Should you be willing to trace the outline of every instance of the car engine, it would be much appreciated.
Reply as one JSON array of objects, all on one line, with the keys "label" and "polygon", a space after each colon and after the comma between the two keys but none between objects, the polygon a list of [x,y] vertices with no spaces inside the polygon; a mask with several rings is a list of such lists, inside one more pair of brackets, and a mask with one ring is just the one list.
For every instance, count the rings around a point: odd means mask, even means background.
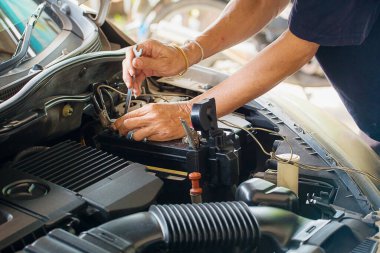
[{"label": "car engine", "polygon": [[[192,126],[183,123],[186,138],[167,142],[135,141],[128,136],[121,136],[109,127],[114,120],[125,113],[125,98],[128,90],[122,81],[121,64],[123,51],[88,54],[66,60],[42,72],[26,84],[16,95],[0,104],[0,157],[1,161],[0,196],[0,252],[254,252],[327,252],[376,252],[379,244],[379,196],[369,190],[365,195],[349,174],[355,171],[340,168],[339,163],[297,124],[278,111],[274,105],[262,99],[255,100],[224,117],[216,119],[215,101],[211,98],[193,106],[191,114]],[[143,93],[131,101],[130,111],[151,103],[175,103],[188,100],[227,78],[222,74],[195,65],[184,77],[148,78],[143,85]],[[284,165],[297,169],[297,178],[290,176],[289,167],[281,177],[289,186],[279,185],[280,170]],[[376,193],[376,180],[368,180]],[[291,158],[281,158],[288,153]]]}]

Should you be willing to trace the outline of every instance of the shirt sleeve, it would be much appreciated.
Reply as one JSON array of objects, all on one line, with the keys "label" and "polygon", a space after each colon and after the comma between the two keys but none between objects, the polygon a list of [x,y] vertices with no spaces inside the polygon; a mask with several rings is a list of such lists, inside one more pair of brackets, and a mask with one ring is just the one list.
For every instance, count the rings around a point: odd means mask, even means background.
[{"label": "shirt sleeve", "polygon": [[302,39],[320,44],[322,46],[337,46],[360,45],[366,38],[370,32],[376,20],[379,16],[380,4],[380,0],[294,0],[293,7],[289,19],[289,30],[298,37]]}]

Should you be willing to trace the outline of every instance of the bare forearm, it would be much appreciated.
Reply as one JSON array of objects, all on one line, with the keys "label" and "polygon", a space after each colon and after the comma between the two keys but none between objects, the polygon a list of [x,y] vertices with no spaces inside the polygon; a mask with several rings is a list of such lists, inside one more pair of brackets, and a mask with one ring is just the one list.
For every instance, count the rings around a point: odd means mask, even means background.
[{"label": "bare forearm", "polygon": [[229,113],[248,102],[266,92],[272,88],[286,77],[293,73],[301,67],[314,56],[318,48],[317,44],[302,40],[296,37],[288,31],[277,40],[260,53],[244,67],[233,75],[212,89],[193,99],[191,103],[199,101],[205,98],[214,97],[216,100],[218,117]]},{"label": "bare forearm", "polygon": [[[212,24],[199,36],[195,39],[204,47],[204,57],[206,58],[216,53],[232,46],[250,37],[259,31],[286,6],[289,1],[287,0],[231,0],[216,21]],[[191,64],[193,64],[199,61],[199,49],[194,45],[190,45],[187,49]]]}]

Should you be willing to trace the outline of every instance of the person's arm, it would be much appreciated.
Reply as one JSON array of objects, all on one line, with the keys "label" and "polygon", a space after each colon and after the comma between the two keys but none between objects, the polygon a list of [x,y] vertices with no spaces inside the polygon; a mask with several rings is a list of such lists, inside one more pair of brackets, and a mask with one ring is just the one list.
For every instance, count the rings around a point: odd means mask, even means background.
[{"label": "person's arm", "polygon": [[231,112],[241,106],[264,93],[273,87],[287,76],[293,73],[301,67],[313,57],[319,48],[318,44],[303,40],[293,35],[290,31],[286,31],[283,35],[261,52],[243,68],[218,85],[208,91],[186,103],[166,104],[150,104],[127,114],[120,118],[115,123],[115,127],[121,135],[125,135],[130,131],[135,131],[133,137],[136,140],[141,140],[147,137],[149,140],[162,141],[176,139],[183,136],[184,132],[181,126],[179,118],[183,118],[190,124],[190,111],[193,104],[206,98],[214,97],[216,100],[217,113],[219,117]]},{"label": "person's arm", "polygon": [[[235,1],[230,1],[219,17],[200,35],[195,39],[204,49],[204,58],[210,57],[216,53],[235,45],[245,40],[258,32],[271,20],[275,17],[286,7],[290,0],[233,0]],[[200,58],[199,49],[196,45],[191,44],[183,48],[187,51],[190,59],[190,63],[194,64],[198,62]]]},{"label": "person's arm", "polygon": [[[242,41],[255,34],[261,29],[286,6],[289,0],[231,0],[217,20],[206,29],[201,35],[196,38],[204,50],[204,54],[205,58]],[[145,78],[149,76],[170,76],[175,75],[183,71],[186,67],[183,57],[176,49],[153,40],[149,40],[138,44],[139,49],[143,49],[143,53],[140,58],[134,59],[134,55],[131,47],[127,48],[126,53],[126,57],[123,63],[123,78],[128,88],[133,88],[135,94],[140,95],[140,85]],[[188,58],[190,65],[197,63],[201,57],[201,52],[199,47],[194,43],[190,43],[182,47]],[[134,83],[132,79],[133,75],[137,76]]]},{"label": "person's arm", "polygon": [[258,97],[272,88],[285,78],[298,70],[314,56],[319,48],[318,44],[303,40],[297,37],[288,30],[287,30],[274,42],[258,54],[255,58],[234,74],[224,81],[208,91],[190,101],[189,108],[194,103],[206,98],[214,97],[216,100],[218,118],[219,117],[229,113],[253,99]]}]

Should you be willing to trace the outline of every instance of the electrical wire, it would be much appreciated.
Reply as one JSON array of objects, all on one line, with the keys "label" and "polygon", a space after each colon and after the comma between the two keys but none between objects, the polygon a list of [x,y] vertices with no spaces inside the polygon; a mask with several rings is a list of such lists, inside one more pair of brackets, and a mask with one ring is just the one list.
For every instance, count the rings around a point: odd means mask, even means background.
[{"label": "electrical wire", "polygon": [[[107,96],[108,95],[111,100],[111,109],[114,113],[116,111],[114,103],[113,105],[113,100],[112,95],[106,89],[111,90],[117,93],[122,96],[127,96],[127,94],[109,85],[103,84],[101,84],[96,87],[96,92],[98,95],[100,102],[100,104],[95,94],[93,97],[95,103],[95,107],[99,108],[99,114],[106,123],[102,124],[103,125],[107,127],[113,123],[113,121],[110,117],[104,100],[103,93],[104,90]],[[155,97],[163,99],[166,102],[170,102],[164,97],[166,96],[170,96],[181,97],[180,95],[168,94],[164,94],[164,96],[152,94],[143,94],[139,96],[144,96]],[[182,96],[182,97],[188,97],[190,96]]]},{"label": "electrical wire", "polygon": [[[226,120],[218,120],[222,123],[228,126],[240,129],[248,133],[251,137],[257,144],[260,148],[262,152],[266,155],[279,162],[298,165],[301,168],[314,171],[331,171],[335,169],[341,170],[347,173],[356,173],[364,175],[380,183],[380,179],[367,172],[365,172],[346,167],[347,166],[336,166],[326,167],[309,165],[298,162],[293,162],[292,159],[294,155],[292,146],[285,136],[278,133],[278,132],[268,129],[264,128],[250,127],[248,128],[242,127]],[[262,144],[251,131],[261,131],[266,132],[273,135],[281,137],[287,144],[290,150],[290,155],[289,159],[283,159],[277,155],[273,151],[267,152]],[[103,84],[97,87],[98,94],[100,95],[101,101],[103,98],[100,89],[104,88],[112,90],[123,96],[128,95],[108,85]],[[160,95],[150,94],[143,94],[143,96],[148,96],[157,97],[167,101],[164,97]],[[168,94],[163,95],[166,96],[180,96],[182,95]],[[101,105],[105,107],[103,100]],[[191,97],[189,96],[181,96],[184,97]]]},{"label": "electrical wire", "polygon": [[101,109],[100,106],[96,98],[96,97],[95,93],[91,98],[94,105],[98,113],[99,111],[100,113]]},{"label": "electrical wire", "polygon": [[[313,171],[331,171],[337,169],[343,171],[347,173],[355,173],[364,175],[374,180],[375,181],[380,182],[380,179],[370,173],[357,170],[340,165],[338,166],[325,167],[321,166],[315,166],[292,161],[293,154],[293,150],[291,145],[289,141],[288,141],[286,137],[274,131],[269,129],[261,128],[250,127],[248,128],[239,126],[233,123],[226,120],[218,120],[222,123],[228,126],[240,129],[248,133],[257,144],[260,148],[263,153],[269,156],[273,159],[279,162],[291,164],[295,164],[301,168]],[[285,141],[289,147],[290,151],[290,159],[283,159],[277,155],[273,152],[266,151],[261,142],[256,138],[251,131],[263,131],[268,133],[274,135],[281,137]]]},{"label": "electrical wire", "polygon": [[222,119],[218,120],[218,121],[230,127],[236,128],[240,129],[244,131],[251,136],[251,137],[257,144],[260,148],[263,153],[270,157],[272,157],[272,152],[267,152],[261,143],[251,131],[259,131],[259,130],[267,132],[281,137],[285,140],[284,136],[280,136],[277,132],[267,129],[263,128],[255,128],[251,127],[247,128],[246,127],[242,127],[226,120],[220,120]]},{"label": "electrical wire", "polygon": [[116,110],[115,106],[114,99],[111,94],[108,90],[104,89],[103,91],[104,91],[108,98],[111,106],[111,112],[113,112],[113,114]]},{"label": "electrical wire", "polygon": [[102,91],[101,91],[99,88],[98,93],[100,100],[102,106],[105,111],[106,109],[106,105],[103,95]]},{"label": "electrical wire", "polygon": [[[163,99],[166,102],[170,102],[164,97],[182,97],[191,98],[191,96],[187,95],[168,94],[154,94],[151,93],[147,94],[141,94],[142,97],[146,96]],[[109,89],[123,96],[127,96],[127,94],[122,92],[111,86],[102,84],[104,85],[100,85],[96,88],[98,89],[102,88]],[[99,91],[98,92],[99,94]]]}]

